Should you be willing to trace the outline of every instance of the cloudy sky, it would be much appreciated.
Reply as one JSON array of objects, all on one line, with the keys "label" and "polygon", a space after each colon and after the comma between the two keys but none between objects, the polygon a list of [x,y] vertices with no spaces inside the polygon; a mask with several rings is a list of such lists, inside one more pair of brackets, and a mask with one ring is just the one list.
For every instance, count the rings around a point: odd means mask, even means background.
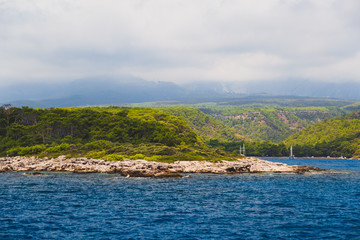
[{"label": "cloudy sky", "polygon": [[188,82],[193,80],[240,81],[295,79],[305,79],[327,81],[349,81],[360,82],[360,0],[120,0],[0,0],[0,85],[24,81],[61,81],[87,77],[108,75],[113,76],[128,75],[158,81]]}]

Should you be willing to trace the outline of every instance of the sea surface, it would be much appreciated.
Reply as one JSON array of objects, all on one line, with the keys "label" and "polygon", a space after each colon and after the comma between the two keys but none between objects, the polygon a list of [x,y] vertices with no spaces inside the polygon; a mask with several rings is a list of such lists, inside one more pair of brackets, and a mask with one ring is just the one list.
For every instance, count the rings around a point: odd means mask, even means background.
[{"label": "sea surface", "polygon": [[267,159],[291,164],[316,166],[330,170],[323,174],[300,175],[290,174],[248,174],[238,175],[192,174],[189,178],[175,179],[161,179],[127,178],[112,174],[43,173],[43,175],[28,175],[12,172],[0,173],[0,239],[360,239],[360,160],[308,159]]}]

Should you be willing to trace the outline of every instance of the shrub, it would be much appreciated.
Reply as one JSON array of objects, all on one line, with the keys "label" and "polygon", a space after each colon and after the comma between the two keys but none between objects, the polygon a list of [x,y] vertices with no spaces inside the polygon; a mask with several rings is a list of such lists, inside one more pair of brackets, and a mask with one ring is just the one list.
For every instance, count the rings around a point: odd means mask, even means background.
[{"label": "shrub", "polygon": [[99,159],[106,155],[105,150],[98,152],[91,152],[86,155],[87,158]]},{"label": "shrub", "polygon": [[6,152],[8,155],[12,156],[21,155],[19,156],[27,155],[38,154],[46,150],[46,149],[45,145],[33,145],[35,146],[23,147],[16,147],[12,148]]},{"label": "shrub", "polygon": [[110,154],[108,155],[107,155],[103,157],[105,160],[114,161],[120,161],[126,158],[124,155],[118,154]]},{"label": "shrub", "polygon": [[99,141],[94,141],[86,144],[84,145],[84,149],[89,150],[100,150],[109,149],[113,147],[114,147],[115,144],[113,142],[105,140],[97,140]]},{"label": "shrub", "polygon": [[7,155],[11,156],[15,156],[19,155],[20,150],[21,152],[21,147],[14,147],[12,148],[7,151],[6,152]]},{"label": "shrub", "polygon": [[137,154],[129,157],[131,158],[129,159],[136,160],[141,159],[145,159],[146,156],[143,154]]},{"label": "shrub", "polygon": [[144,157],[144,160],[151,161],[158,161],[162,159],[164,157],[159,155],[158,155],[154,155],[149,157]]},{"label": "shrub", "polygon": [[50,153],[62,152],[65,151],[69,150],[70,146],[70,145],[66,143],[62,143],[62,144],[47,148],[46,151]]}]

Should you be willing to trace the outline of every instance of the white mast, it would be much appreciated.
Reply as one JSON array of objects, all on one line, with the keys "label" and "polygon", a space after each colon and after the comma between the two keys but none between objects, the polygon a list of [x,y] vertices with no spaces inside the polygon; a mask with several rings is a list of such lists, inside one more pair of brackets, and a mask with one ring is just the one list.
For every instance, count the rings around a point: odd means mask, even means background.
[{"label": "white mast", "polygon": [[290,150],[290,154],[289,159],[294,159],[293,150],[292,146],[291,144]]}]

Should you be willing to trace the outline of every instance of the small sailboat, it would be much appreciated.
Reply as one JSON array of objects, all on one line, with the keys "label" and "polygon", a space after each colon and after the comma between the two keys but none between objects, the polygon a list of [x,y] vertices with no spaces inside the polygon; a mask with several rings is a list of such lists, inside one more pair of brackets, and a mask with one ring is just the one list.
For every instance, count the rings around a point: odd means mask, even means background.
[{"label": "small sailboat", "polygon": [[290,150],[290,154],[289,159],[294,159],[293,150],[292,146],[291,144]]},{"label": "small sailboat", "polygon": [[245,145],[244,143],[242,147],[240,144],[240,150],[239,148],[240,155],[241,155],[245,156],[245,152],[246,154],[245,149]]}]

